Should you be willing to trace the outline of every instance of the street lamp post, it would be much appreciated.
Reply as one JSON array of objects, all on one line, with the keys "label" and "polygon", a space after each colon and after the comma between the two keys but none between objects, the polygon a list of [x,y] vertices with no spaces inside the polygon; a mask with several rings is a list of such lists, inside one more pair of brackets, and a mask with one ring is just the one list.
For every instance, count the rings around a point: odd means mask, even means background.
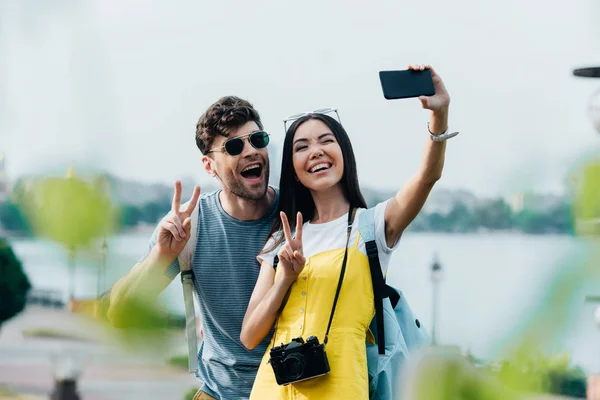
[{"label": "street lamp post", "polygon": [[[588,115],[596,131],[600,134],[600,88],[590,97],[588,108]],[[596,400],[600,399],[600,375],[592,375],[588,377],[587,399]],[[600,66],[592,67],[580,68],[573,70],[573,75],[577,77],[586,78],[600,78]],[[600,328],[600,306],[596,308],[594,315],[594,320],[597,326]],[[587,296],[585,302],[600,303],[600,296]],[[590,222],[593,224],[599,224],[600,220],[596,219]]]},{"label": "street lamp post", "polygon": [[[594,126],[595,130],[600,134],[600,88],[590,97],[588,108],[588,113],[591,121]],[[592,67],[580,68],[573,70],[573,75],[577,77],[586,78],[593,78],[600,79],[600,66],[597,67]]]},{"label": "street lamp post", "polygon": [[78,392],[77,385],[77,381],[82,372],[81,358],[73,353],[64,350],[58,353],[54,353],[51,357],[54,379],[54,388],[50,395],[50,400],[80,400],[81,398]]},{"label": "street lamp post", "polygon": [[432,345],[435,345],[439,342],[437,337],[438,333],[437,325],[438,321],[439,303],[439,285],[442,278],[442,267],[439,262],[437,254],[434,256],[434,260],[431,266],[432,295]]},{"label": "street lamp post", "polygon": [[[600,306],[599,306],[595,309],[594,314],[594,320],[599,329],[600,327]],[[586,302],[591,303],[599,303],[600,305],[600,296],[587,296],[585,299]]]},{"label": "street lamp post", "polygon": [[96,297],[99,301],[103,292],[104,282],[106,270],[107,256],[108,245],[107,244],[106,236],[105,234],[101,247],[101,260],[100,264],[98,268],[97,281],[97,295]]},{"label": "street lamp post", "polygon": [[68,256],[69,283],[69,305],[74,300],[74,296],[75,274],[75,265],[76,249],[74,245],[69,245],[67,250]]},{"label": "street lamp post", "polygon": [[[595,374],[588,376],[587,389],[587,398],[591,400],[595,400],[600,399],[600,374]],[[599,329],[600,327],[600,305],[594,310],[594,319],[596,324]],[[591,303],[600,303],[600,296],[587,296],[585,301]]]}]

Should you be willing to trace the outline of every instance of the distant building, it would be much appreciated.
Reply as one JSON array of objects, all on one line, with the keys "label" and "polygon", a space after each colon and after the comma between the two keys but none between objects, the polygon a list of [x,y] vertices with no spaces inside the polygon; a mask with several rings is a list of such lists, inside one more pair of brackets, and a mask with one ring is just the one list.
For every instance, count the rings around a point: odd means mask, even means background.
[{"label": "distant building", "polygon": [[451,212],[455,205],[459,204],[463,204],[467,209],[472,210],[477,206],[479,201],[477,197],[468,191],[459,189],[454,189],[434,188],[426,203],[423,208],[423,211],[428,214],[435,213],[446,215]]},{"label": "distant building", "polygon": [[4,155],[0,152],[0,202],[6,201],[9,195],[10,191],[8,176],[5,169],[6,163],[6,159]]},{"label": "distant building", "polygon": [[526,209],[535,212],[546,212],[551,210],[566,202],[565,197],[556,195],[548,194],[521,193],[515,195],[508,199],[508,203],[513,213],[518,213]]},{"label": "distant building", "polygon": [[508,203],[513,213],[518,213],[522,211],[525,207],[525,195],[524,193],[520,193],[511,197],[508,201]]}]

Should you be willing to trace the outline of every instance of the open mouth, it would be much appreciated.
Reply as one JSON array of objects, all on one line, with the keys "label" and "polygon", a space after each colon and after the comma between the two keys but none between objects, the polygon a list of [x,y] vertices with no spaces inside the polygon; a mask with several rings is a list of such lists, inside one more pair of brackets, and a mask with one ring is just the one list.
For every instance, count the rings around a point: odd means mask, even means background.
[{"label": "open mouth", "polygon": [[331,164],[326,162],[321,162],[323,163],[319,163],[310,168],[308,172],[311,173],[316,173],[325,171],[330,169],[332,165]]},{"label": "open mouth", "polygon": [[245,178],[248,179],[256,179],[261,177],[262,176],[263,166],[258,163],[254,163],[256,164],[251,164],[247,166],[242,170],[240,174]]}]

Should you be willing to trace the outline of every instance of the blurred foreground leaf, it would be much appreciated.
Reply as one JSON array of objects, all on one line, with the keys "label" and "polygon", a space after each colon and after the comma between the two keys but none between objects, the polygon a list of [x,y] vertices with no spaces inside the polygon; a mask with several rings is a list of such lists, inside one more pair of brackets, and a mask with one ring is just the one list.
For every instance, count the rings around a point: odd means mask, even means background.
[{"label": "blurred foreground leaf", "polygon": [[456,350],[445,348],[430,348],[421,354],[414,357],[408,365],[401,384],[403,400],[510,400],[520,398],[491,374],[484,370],[477,368]]},{"label": "blurred foreground leaf", "polygon": [[112,205],[109,195],[104,187],[101,179],[94,178],[92,182],[88,182],[71,174],[65,178],[50,177],[37,179],[28,184],[26,190],[27,195],[23,204],[30,218],[35,233],[39,235],[60,243],[69,248],[80,246],[87,246],[94,239],[112,232],[115,227],[115,209]]},{"label": "blurred foreground leaf", "polygon": [[577,225],[577,233],[585,235],[600,235],[600,157],[596,157],[584,163],[582,167],[576,172],[573,179],[575,183],[575,201],[574,208]]},{"label": "blurred foreground leaf", "polygon": [[140,298],[122,304],[119,308],[111,310],[110,321],[104,319],[108,325],[114,328],[123,344],[131,348],[145,352],[149,351],[162,354],[168,354],[173,337],[180,337],[185,327],[185,317],[169,313],[159,299]]}]

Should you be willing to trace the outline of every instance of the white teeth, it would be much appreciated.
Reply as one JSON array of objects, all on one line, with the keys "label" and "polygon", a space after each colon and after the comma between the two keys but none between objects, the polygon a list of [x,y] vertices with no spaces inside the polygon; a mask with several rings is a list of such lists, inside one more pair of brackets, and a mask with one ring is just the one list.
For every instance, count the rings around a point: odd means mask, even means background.
[{"label": "white teeth", "polygon": [[244,172],[252,169],[259,168],[260,168],[260,165],[256,164],[248,166],[241,171]]},{"label": "white teeth", "polygon": [[321,168],[330,168],[330,164],[326,163],[320,163],[312,167],[309,171],[309,172],[313,173],[317,170]]}]

